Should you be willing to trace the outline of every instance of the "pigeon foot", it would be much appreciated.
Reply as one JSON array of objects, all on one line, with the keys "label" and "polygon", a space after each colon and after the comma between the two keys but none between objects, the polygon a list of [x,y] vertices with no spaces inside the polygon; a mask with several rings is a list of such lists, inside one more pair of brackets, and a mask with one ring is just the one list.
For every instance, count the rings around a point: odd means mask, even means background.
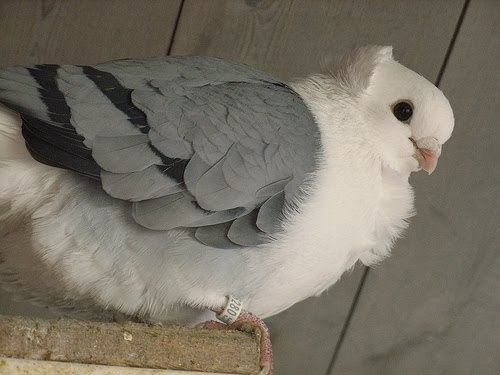
[{"label": "pigeon foot", "polygon": [[214,329],[235,329],[244,332],[253,334],[258,338],[260,343],[259,347],[260,353],[260,371],[256,375],[272,375],[273,371],[273,360],[272,345],[268,328],[263,320],[248,311],[242,310],[238,318],[232,324],[226,324],[216,321],[209,321],[198,325],[203,328]]}]

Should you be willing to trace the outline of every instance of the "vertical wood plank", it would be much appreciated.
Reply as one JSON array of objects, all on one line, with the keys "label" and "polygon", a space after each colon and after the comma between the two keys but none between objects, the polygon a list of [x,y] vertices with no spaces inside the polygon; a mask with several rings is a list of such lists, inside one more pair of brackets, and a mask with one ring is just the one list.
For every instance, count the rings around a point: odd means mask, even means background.
[{"label": "vertical wood plank", "polygon": [[393,257],[369,273],[368,279],[333,370],[330,374],[492,374],[500,374],[500,252],[500,171],[498,163],[500,159],[499,92],[500,51],[498,47],[500,39],[500,2],[492,0],[473,0],[468,9],[440,85],[454,107],[456,127],[449,144],[445,145],[437,171],[430,177],[420,174],[415,177],[418,216],[414,219],[406,240],[400,243]]},{"label": "vertical wood plank", "polygon": [[104,1],[94,0],[79,1],[49,0],[38,1],[30,0],[1,0],[0,5],[0,66],[23,65],[38,63],[74,63],[79,64],[96,63],[119,58],[157,56],[165,55],[170,43],[180,6],[181,0],[164,1],[160,0],[138,1],[132,0],[108,0]]},{"label": "vertical wood plank", "polygon": [[[321,1],[317,0],[308,1],[210,0],[185,0],[173,44],[172,55],[208,55],[226,58],[251,64],[285,79],[303,75],[318,70],[322,58],[330,54],[335,55],[357,46],[367,44],[387,44],[395,46],[395,56],[433,81],[437,78],[464,2],[443,0],[438,1],[404,0]],[[268,320],[272,332],[276,359],[275,374],[325,374],[360,280],[362,268],[358,267],[353,273],[345,277],[320,298],[311,298]]]}]

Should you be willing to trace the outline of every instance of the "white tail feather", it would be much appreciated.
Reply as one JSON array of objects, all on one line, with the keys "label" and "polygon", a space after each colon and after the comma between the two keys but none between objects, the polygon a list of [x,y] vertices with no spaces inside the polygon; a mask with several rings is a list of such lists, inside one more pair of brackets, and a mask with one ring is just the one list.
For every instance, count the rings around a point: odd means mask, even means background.
[{"label": "white tail feather", "polygon": [[15,112],[0,104],[0,160],[13,159],[22,159],[30,156],[26,148],[24,140],[21,133],[21,120],[19,115]]}]

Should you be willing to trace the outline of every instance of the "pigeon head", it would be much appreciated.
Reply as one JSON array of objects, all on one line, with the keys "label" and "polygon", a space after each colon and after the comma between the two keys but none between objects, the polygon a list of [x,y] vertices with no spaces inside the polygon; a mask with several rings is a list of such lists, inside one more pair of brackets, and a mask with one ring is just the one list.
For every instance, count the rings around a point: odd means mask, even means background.
[{"label": "pigeon head", "polygon": [[370,136],[374,142],[373,147],[379,153],[383,163],[390,168],[400,172],[410,172],[422,169],[431,174],[436,167],[441,151],[441,146],[450,138],[454,125],[454,119],[452,109],[444,94],[434,85],[423,77],[395,61],[392,57],[392,47],[367,47],[356,51],[351,59],[355,59],[353,66],[358,69],[358,77],[350,77],[358,80],[358,98],[365,122],[369,127]]}]

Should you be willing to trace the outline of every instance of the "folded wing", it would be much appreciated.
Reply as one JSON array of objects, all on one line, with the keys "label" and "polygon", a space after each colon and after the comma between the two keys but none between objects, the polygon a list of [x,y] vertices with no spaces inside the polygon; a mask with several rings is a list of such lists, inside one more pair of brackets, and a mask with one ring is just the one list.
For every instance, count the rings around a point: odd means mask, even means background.
[{"label": "folded wing", "polygon": [[22,113],[23,131],[28,148],[35,159],[53,166],[69,169],[100,180],[105,191],[113,197],[133,202],[132,215],[139,224],[154,230],[168,230],[180,227],[197,228],[191,233],[201,242],[209,246],[223,248],[254,246],[268,242],[279,230],[284,208],[294,200],[307,179],[314,175],[321,150],[317,126],[301,98],[291,88],[268,75],[245,65],[204,57],[173,57],[143,60],[121,60],[94,66],[40,65],[28,68],[13,68],[0,70],[0,101]]}]

